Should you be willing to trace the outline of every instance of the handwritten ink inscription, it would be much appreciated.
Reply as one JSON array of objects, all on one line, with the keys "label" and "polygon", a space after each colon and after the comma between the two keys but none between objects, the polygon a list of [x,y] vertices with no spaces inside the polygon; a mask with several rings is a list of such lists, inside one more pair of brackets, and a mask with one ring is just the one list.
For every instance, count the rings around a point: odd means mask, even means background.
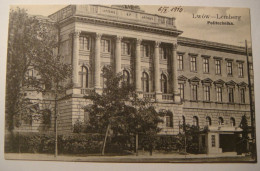
[{"label": "handwritten ink inscription", "polygon": [[180,12],[180,14],[183,10],[183,7],[180,6],[176,7],[162,6],[158,8],[158,12],[163,13],[176,12]]}]

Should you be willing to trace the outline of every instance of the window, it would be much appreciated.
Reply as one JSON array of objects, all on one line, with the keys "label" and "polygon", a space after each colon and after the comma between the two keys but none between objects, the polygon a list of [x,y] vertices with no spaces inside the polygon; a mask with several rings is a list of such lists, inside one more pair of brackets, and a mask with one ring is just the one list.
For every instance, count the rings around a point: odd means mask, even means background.
[{"label": "window", "polygon": [[215,140],[216,142],[215,137],[215,135],[211,135],[211,141],[212,147],[215,147],[216,145]]},{"label": "window", "polygon": [[209,73],[209,59],[207,58],[203,58],[203,72],[205,73]]},{"label": "window", "polygon": [[179,91],[181,98],[182,99],[184,99],[184,84],[183,83],[179,83],[178,85]]},{"label": "window", "polygon": [[89,45],[90,45],[89,41],[89,37],[81,36],[80,37],[80,50],[89,50],[90,49]]},{"label": "window", "polygon": [[149,92],[149,77],[147,73],[143,72],[142,79],[142,84],[143,92]]},{"label": "window", "polygon": [[161,74],[161,92],[163,93],[167,93],[167,77],[163,74]]},{"label": "window", "polygon": [[234,95],[233,88],[228,88],[228,95],[229,101],[230,103],[234,103]]},{"label": "window", "polygon": [[237,124],[235,124],[235,120],[232,116],[230,119],[230,123],[231,127],[233,127]]},{"label": "window", "polygon": [[209,126],[211,125],[211,118],[210,117],[206,117],[206,125]]},{"label": "window", "polygon": [[197,85],[191,85],[192,91],[192,100],[198,100],[197,95]]},{"label": "window", "polygon": [[245,103],[245,89],[243,88],[241,89],[240,90],[240,95],[241,103]]},{"label": "window", "polygon": [[215,61],[216,69],[215,67],[216,71],[216,74],[221,74],[221,60],[217,60]]},{"label": "window", "polygon": [[107,79],[104,77],[104,72],[105,74],[108,70],[109,69],[105,66],[102,70],[101,78],[101,82],[102,88],[106,88],[107,87],[106,84]]},{"label": "window", "polygon": [[177,60],[178,70],[183,70],[183,56],[184,55],[180,54],[177,56]]},{"label": "window", "polygon": [[144,45],[144,57],[149,57],[150,55],[150,50],[149,45]]},{"label": "window", "polygon": [[253,64],[251,62],[249,65],[250,75],[253,75]]},{"label": "window", "polygon": [[199,121],[197,116],[194,116],[193,119],[193,126],[199,126]]},{"label": "window", "polygon": [[165,47],[160,47],[159,51],[160,57],[160,59],[165,59],[166,60],[168,56],[169,52],[169,49]]},{"label": "window", "polygon": [[224,121],[222,117],[219,117],[218,120],[218,125],[224,125]]},{"label": "window", "polygon": [[171,123],[170,116],[166,116],[166,127],[170,127],[171,125]]},{"label": "window", "polygon": [[239,63],[238,66],[238,73],[239,77],[243,77],[243,63]]},{"label": "window", "polygon": [[80,77],[81,81],[80,79],[81,84],[80,84],[82,88],[88,88],[88,69],[84,66],[82,66],[81,69],[80,74],[79,72]]},{"label": "window", "polygon": [[130,84],[130,76],[128,71],[127,70],[123,70],[123,81],[128,84]]},{"label": "window", "polygon": [[110,40],[102,39],[101,42],[102,52],[110,52]]},{"label": "window", "polygon": [[130,51],[131,47],[130,49],[130,43],[126,42],[122,42],[121,47],[122,55],[130,55],[131,54]]},{"label": "window", "polygon": [[206,101],[210,101],[210,86],[204,86],[204,100]]},{"label": "window", "polygon": [[232,69],[232,62],[228,61],[227,64],[227,74],[231,76],[233,74]]},{"label": "window", "polygon": [[217,92],[217,102],[222,102],[222,87],[218,87],[216,88]]},{"label": "window", "polygon": [[190,59],[190,70],[193,71],[197,71],[196,62],[196,56],[191,56]]},{"label": "window", "polygon": [[166,127],[173,127],[173,116],[172,112],[167,112],[166,116],[165,117],[165,123]]}]

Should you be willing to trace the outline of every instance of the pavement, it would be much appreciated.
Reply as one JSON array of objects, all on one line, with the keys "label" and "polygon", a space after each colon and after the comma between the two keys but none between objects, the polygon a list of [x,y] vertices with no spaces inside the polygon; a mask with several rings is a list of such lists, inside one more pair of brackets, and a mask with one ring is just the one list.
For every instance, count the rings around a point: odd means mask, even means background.
[{"label": "pavement", "polygon": [[232,153],[210,154],[189,154],[185,155],[176,153],[166,154],[154,152],[152,156],[149,155],[149,153],[141,153],[137,156],[135,155],[113,156],[105,156],[71,155],[59,155],[55,157],[53,154],[44,154],[22,153],[5,153],[5,159],[10,160],[27,160],[48,161],[71,161],[76,162],[74,161],[83,162],[122,162],[126,163],[133,162],[138,163],[169,162],[255,162],[249,156],[241,155],[237,155],[236,153]]}]

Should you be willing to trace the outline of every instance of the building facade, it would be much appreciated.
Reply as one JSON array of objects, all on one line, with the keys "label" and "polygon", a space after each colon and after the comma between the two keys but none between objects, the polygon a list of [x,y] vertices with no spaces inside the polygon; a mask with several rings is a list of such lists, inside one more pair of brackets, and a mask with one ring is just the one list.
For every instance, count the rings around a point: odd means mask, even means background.
[{"label": "building facade", "polygon": [[73,70],[72,78],[73,88],[66,91],[66,96],[61,98],[58,103],[58,130],[64,132],[72,132],[73,126],[77,120],[84,121],[88,118],[82,107],[91,102],[82,97],[92,91],[101,91],[104,86],[104,80],[102,76],[102,69],[109,65],[113,67],[116,73],[122,72],[129,83],[133,83],[140,97],[150,98],[158,110],[170,110],[173,114],[164,118],[164,122],[160,127],[162,128],[161,135],[175,135],[181,132],[180,126],[183,122],[203,128],[207,126],[208,132],[200,135],[200,150],[209,153],[217,153],[235,151],[234,144],[236,140],[237,133],[241,132],[239,126],[242,116],[246,115],[250,124],[250,111],[246,53],[245,48],[241,47],[194,39],[181,37],[182,31],[177,29],[175,25],[175,19],[146,13],[140,10],[133,10],[97,5],[70,5],[49,16],[55,22],[59,24],[59,52],[64,58],[64,62],[72,64]]}]

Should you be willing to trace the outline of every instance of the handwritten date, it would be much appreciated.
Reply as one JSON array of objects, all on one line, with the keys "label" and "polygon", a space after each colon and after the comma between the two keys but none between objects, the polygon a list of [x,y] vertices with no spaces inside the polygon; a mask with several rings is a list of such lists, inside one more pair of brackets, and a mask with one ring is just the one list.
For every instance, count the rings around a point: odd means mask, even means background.
[{"label": "handwritten date", "polygon": [[180,14],[183,10],[184,9],[180,6],[176,7],[162,6],[158,8],[158,12],[162,13],[175,12],[180,12]]}]

